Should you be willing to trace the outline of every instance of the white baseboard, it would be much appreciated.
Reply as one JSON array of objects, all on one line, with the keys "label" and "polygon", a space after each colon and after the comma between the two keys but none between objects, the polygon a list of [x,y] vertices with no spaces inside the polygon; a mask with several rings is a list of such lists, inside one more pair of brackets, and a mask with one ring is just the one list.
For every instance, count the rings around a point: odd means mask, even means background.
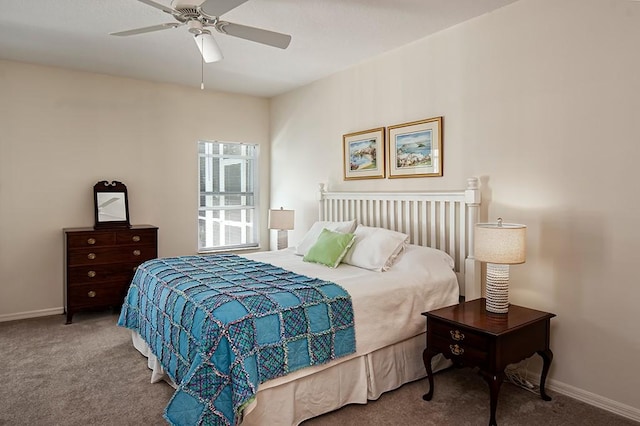
[{"label": "white baseboard", "polygon": [[[569,385],[559,381],[548,378],[546,382],[546,389],[571,397],[585,403],[616,414],[635,421],[640,422],[640,409],[624,404],[579,388]],[[525,377],[532,383],[539,385],[539,377],[527,372]]]},{"label": "white baseboard", "polygon": [[63,307],[59,307],[57,308],[52,308],[33,311],[22,312],[10,314],[6,314],[0,315],[0,322],[12,321],[16,320],[32,318],[61,314],[65,313]]},{"label": "white baseboard", "polygon": [[640,422],[640,409],[612,400],[607,398],[572,386],[552,379],[548,379],[546,387],[551,390],[573,398],[586,403],[614,413],[629,419]]}]

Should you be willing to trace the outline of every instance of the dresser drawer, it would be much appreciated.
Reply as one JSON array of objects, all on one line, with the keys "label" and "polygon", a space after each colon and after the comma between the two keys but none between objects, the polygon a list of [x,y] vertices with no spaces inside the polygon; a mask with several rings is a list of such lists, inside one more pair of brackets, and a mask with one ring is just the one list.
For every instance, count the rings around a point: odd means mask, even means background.
[{"label": "dresser drawer", "polygon": [[115,245],[116,241],[116,233],[111,231],[94,231],[90,232],[67,233],[67,246],[69,249],[78,248],[86,248]]},{"label": "dresser drawer", "polygon": [[156,245],[157,235],[157,231],[154,229],[128,229],[116,231],[115,236],[116,240],[116,244],[122,245],[129,244],[152,245]]},{"label": "dresser drawer", "polygon": [[121,306],[128,288],[118,283],[107,284],[103,283],[101,284],[91,284],[68,287],[67,294],[69,308],[73,308],[111,306]]},{"label": "dresser drawer", "polygon": [[95,265],[109,263],[141,263],[146,260],[157,257],[157,249],[155,245],[137,245],[135,246],[103,247],[87,248],[71,250],[67,253],[68,259],[68,266]]},{"label": "dresser drawer", "polygon": [[129,282],[132,278],[139,263],[118,263],[116,264],[84,265],[80,266],[69,267],[67,274],[67,284],[70,286],[81,284],[88,284],[109,281]]},{"label": "dresser drawer", "polygon": [[446,340],[452,344],[463,344],[466,346],[470,346],[482,351],[488,350],[489,346],[489,342],[487,336],[468,329],[463,327],[453,325],[445,322],[429,319],[427,325],[428,331]]}]

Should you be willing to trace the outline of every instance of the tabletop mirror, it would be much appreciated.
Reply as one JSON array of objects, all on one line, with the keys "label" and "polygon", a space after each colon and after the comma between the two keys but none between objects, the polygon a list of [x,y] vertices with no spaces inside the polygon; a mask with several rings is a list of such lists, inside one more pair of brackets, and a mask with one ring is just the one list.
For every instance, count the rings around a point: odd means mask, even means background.
[{"label": "tabletop mirror", "polygon": [[94,185],[95,224],[94,228],[99,229],[99,228],[130,227],[127,190],[126,186],[122,182],[116,181],[109,182],[107,181],[101,181]]}]

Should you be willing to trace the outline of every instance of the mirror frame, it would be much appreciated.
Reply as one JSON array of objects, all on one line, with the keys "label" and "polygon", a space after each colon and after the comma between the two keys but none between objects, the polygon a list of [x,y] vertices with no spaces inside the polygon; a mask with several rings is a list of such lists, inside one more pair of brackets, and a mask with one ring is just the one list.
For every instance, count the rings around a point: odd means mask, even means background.
[{"label": "mirror frame", "polygon": [[[128,228],[131,226],[129,220],[128,195],[126,186],[122,182],[116,181],[109,182],[105,180],[99,182],[94,185],[94,200],[95,222],[94,229],[111,228]],[[98,201],[99,195],[105,193],[109,194],[120,193],[124,194],[124,205],[122,215],[125,218],[122,220],[104,220],[99,213],[99,205]]]}]

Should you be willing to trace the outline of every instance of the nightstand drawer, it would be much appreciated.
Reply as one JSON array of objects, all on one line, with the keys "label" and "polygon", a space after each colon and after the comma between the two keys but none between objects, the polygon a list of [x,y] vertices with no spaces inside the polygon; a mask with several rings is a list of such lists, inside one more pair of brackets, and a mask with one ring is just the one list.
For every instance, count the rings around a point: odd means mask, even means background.
[{"label": "nightstand drawer", "polygon": [[461,326],[435,320],[430,318],[427,322],[427,330],[434,335],[446,340],[451,344],[463,344],[468,347],[473,347],[480,351],[484,351],[488,350],[489,344],[489,340],[487,336],[481,334]]},{"label": "nightstand drawer", "polygon": [[448,358],[456,362],[472,366],[484,366],[488,359],[488,350],[483,350],[467,343],[460,342],[456,342],[439,335],[431,334],[428,346],[436,352],[441,352]]}]

